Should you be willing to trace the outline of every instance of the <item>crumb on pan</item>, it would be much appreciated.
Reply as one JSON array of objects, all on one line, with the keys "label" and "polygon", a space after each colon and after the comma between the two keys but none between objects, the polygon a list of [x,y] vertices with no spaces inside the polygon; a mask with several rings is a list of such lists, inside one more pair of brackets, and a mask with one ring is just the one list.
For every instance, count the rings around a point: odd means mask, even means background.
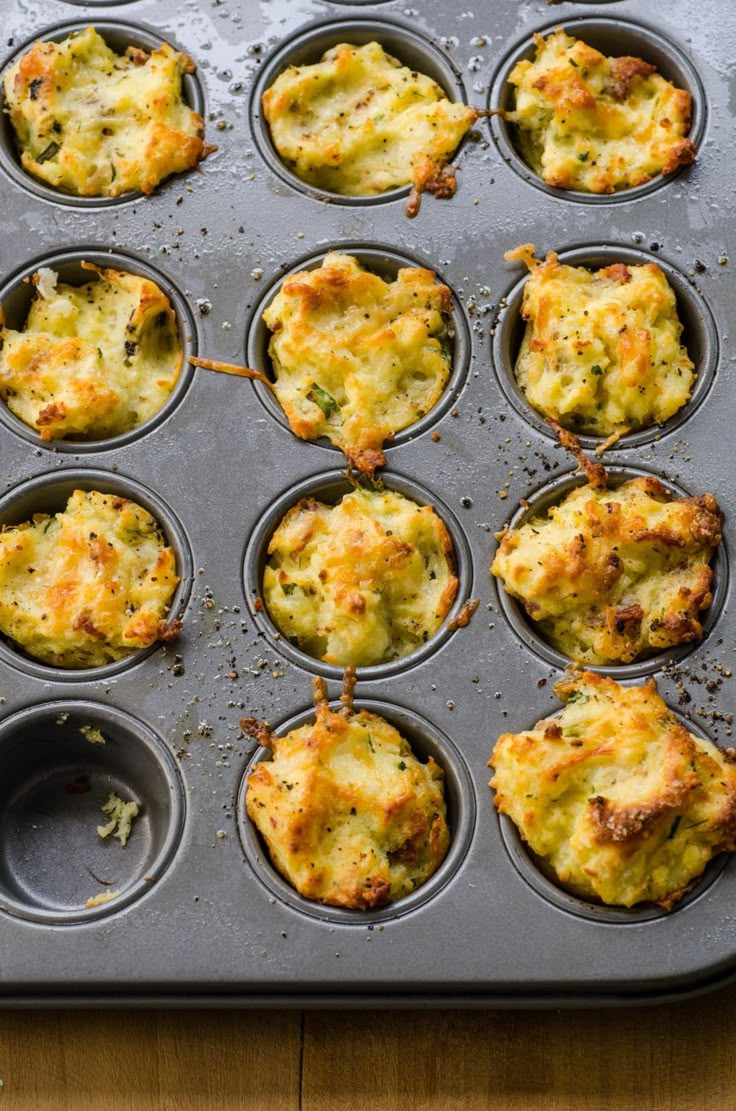
[{"label": "crumb on pan", "polygon": [[536,410],[574,432],[614,438],[668,420],[687,402],[695,381],[694,365],[681,341],[682,330],[675,295],[661,268],[654,263],[635,265],[615,263],[596,270],[561,263],[553,251],[542,262],[534,258],[532,243],[506,253],[506,260],[522,260],[531,270],[524,287],[521,315],[527,323],[515,367],[515,375],[522,393]]},{"label": "crumb on pan", "polygon": [[431,270],[409,267],[400,269],[395,280],[387,280],[363,268],[354,257],[331,251],[319,267],[288,276],[262,316],[272,334],[268,349],[275,372],[274,393],[286,414],[293,432],[303,439],[329,438],[357,469],[370,474],[385,462],[382,447],[394,434],[417,421],[436,405],[449,379],[452,359],[452,296],[447,286],[437,281]]},{"label": "crumb on pan", "polygon": [[343,43],[333,46],[316,64],[288,67],[263,95],[263,110],[275,148],[285,163],[299,178],[318,188],[349,196],[374,195],[410,184],[414,187],[407,214],[416,214],[419,193],[429,190],[439,196],[452,196],[456,184],[453,172],[446,164],[479,113],[466,105],[449,101],[443,89],[429,77],[412,70],[385,52],[379,43],[373,42],[360,46]]},{"label": "crumb on pan", "polygon": [[105,738],[100,729],[90,724],[84,724],[80,726],[79,731],[90,744],[100,745],[104,745],[107,743]]},{"label": "crumb on pan", "polygon": [[101,839],[105,839],[112,835],[124,848],[127,843],[131,833],[133,821],[139,816],[139,806],[134,800],[125,801],[112,791],[106,800],[99,809],[109,818],[106,823],[97,826],[97,833]]},{"label": "crumb on pan", "polygon": [[115,889],[102,892],[86,900],[84,904],[85,908],[90,909],[103,905],[119,897],[121,893],[119,889]]},{"label": "crumb on pan", "polygon": [[[260,761],[248,778],[246,811],[266,842],[274,865],[303,897],[331,905],[366,910],[377,909],[414,892],[437,870],[449,847],[449,833],[446,820],[442,770],[431,757],[424,763],[416,758],[407,742],[385,718],[353,708],[350,688],[340,710],[330,710],[323,682],[315,681],[315,720],[280,737],[270,733],[268,743],[273,758]],[[240,724],[250,732],[259,725],[247,718]]]},{"label": "crumb on pan", "polygon": [[58,439],[100,440],[119,435],[145,423],[162,408],[176,384],[183,363],[175,313],[167,296],[154,281],[131,273],[105,269],[83,262],[82,267],[96,275],[95,279],[77,287],[58,282],[58,274],[45,267],[34,275],[35,294],[25,323],[20,331],[0,326],[0,397],[16,416],[47,441]]},{"label": "crumb on pan", "polygon": [[19,148],[23,167],[36,178],[77,196],[117,196],[133,189],[148,194],[170,174],[192,169],[213,149],[203,143],[204,120],[185,103],[181,90],[182,75],[194,72],[193,60],[164,43],[151,53],[130,45],[122,56],[115,53],[92,26],[73,33],[60,42],[38,40],[7,72],[4,79],[5,100]]},{"label": "crumb on pan", "polygon": [[0,530],[0,631],[31,656],[47,664],[63,668],[93,668],[123,658],[134,651],[177,636],[182,624],[178,621],[167,622],[166,613],[179,580],[174,552],[166,543],[156,520],[143,507],[124,497],[92,491],[75,490],[63,510],[54,515],[36,514],[32,520]]},{"label": "crumb on pan", "polygon": [[458,587],[452,543],[446,526],[430,505],[421,506],[397,492],[354,489],[333,506],[309,497],[301,500],[285,514],[270,541],[263,585],[264,602],[273,621],[284,635],[309,655],[340,665],[367,666],[406,656],[435,633],[452,606]]},{"label": "crumb on pan", "polygon": [[690,733],[670,712],[651,679],[641,686],[622,687],[611,678],[589,672],[564,676],[554,691],[565,705],[562,712],[519,734],[506,733],[498,739],[491,760],[496,808],[511,818],[532,850],[568,889],[581,896],[628,907],[647,901],[669,909],[693,886],[714,854],[736,848],[736,753]]},{"label": "crumb on pan", "polygon": [[536,57],[518,62],[508,79],[515,89],[515,107],[505,115],[516,127],[523,157],[547,184],[565,189],[604,194],[646,183],[658,174],[668,174],[695,159],[697,149],[687,136],[691,119],[691,94],[667,81],[650,63],[634,57],[608,57],[559,28],[545,38],[535,33]]}]

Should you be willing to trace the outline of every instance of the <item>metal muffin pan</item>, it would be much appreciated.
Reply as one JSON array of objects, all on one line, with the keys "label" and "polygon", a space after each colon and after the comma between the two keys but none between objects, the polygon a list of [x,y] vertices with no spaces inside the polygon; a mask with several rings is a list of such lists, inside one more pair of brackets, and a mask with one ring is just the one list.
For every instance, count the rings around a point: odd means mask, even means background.
[{"label": "metal muffin pan", "polygon": [[[604,457],[615,473],[643,470],[691,493],[714,492],[727,516],[724,553],[733,552],[736,494],[728,456],[735,399],[729,331],[736,291],[723,189],[736,127],[729,114],[730,37],[710,32],[729,18],[715,0],[675,0],[640,18],[635,0],[595,5],[522,0],[473,14],[432,0],[417,11],[398,2],[350,6],[330,0],[174,4],[95,5],[77,25],[129,26],[133,42],[166,39],[187,51],[198,65],[193,104],[205,104],[207,140],[219,146],[198,171],[168,180],[152,197],[84,203],[32,182],[19,167],[6,130],[0,160],[4,204],[0,286],[10,309],[23,315],[17,280],[48,260],[104,259],[157,275],[174,300],[185,340],[205,358],[265,364],[267,339],[258,317],[284,274],[318,262],[328,250],[352,250],[385,274],[404,260],[434,269],[454,292],[456,315],[455,366],[448,395],[426,419],[397,437],[387,452],[386,484],[434,505],[452,531],[461,578],[457,607],[470,595],[481,602],[468,627],[438,634],[422,653],[359,674],[356,704],[381,706],[422,754],[433,753],[446,770],[452,842],[449,858],[427,886],[386,910],[358,916],[304,903],[274,871],[243,811],[244,776],[262,751],[238,729],[243,713],[287,725],[308,718],[311,678],[322,672],[336,695],[338,674],[286,645],[252,603],[269,531],[304,491],[340,489],[339,455],[294,438],[258,384],[196,369],[162,416],[128,437],[95,445],[43,444],[4,413],[0,422],[3,522],[58,507],[73,487],[101,487],[135,497],[152,510],[175,546],[184,580],[173,610],[185,623],[179,640],[104,669],[69,673],[29,661],[7,644],[0,645],[0,760],[4,773],[0,859],[0,999],[4,1004],[416,1006],[610,1005],[687,996],[730,979],[736,967],[736,865],[719,860],[688,899],[670,914],[604,909],[559,892],[494,812],[486,763],[499,733],[527,728],[560,708],[551,690],[564,662],[544,654],[489,576],[497,529],[539,494],[568,482],[574,465],[512,387],[521,270],[503,263],[503,252],[524,242],[586,264],[656,258],[672,278],[699,376],[693,399],[679,419],[615,446]],[[700,159],[672,177],[598,203],[545,189],[520,164],[496,120],[478,125],[459,153],[458,194],[447,202],[425,197],[416,220],[403,216],[405,189],[369,201],[324,195],[294,179],[269,148],[257,97],[301,46],[317,55],[338,39],[377,40],[480,108],[496,103],[499,76],[515,52],[527,51],[534,31],[593,20],[607,49],[638,52],[619,18],[662,46],[654,60],[696,90]],[[725,554],[716,563],[717,594],[703,643],[640,666],[692,730],[731,744],[736,641]],[[11,0],[0,67],[23,45],[69,26],[71,6],[61,0],[40,0],[31,11]],[[127,848],[98,841],[99,801],[113,788],[143,804]],[[122,891],[120,899],[90,910],[83,904],[110,884]],[[90,746],[77,729],[98,722],[108,746]],[[76,796],[61,789],[83,773],[95,789]],[[401,55],[410,40],[424,53]]]}]

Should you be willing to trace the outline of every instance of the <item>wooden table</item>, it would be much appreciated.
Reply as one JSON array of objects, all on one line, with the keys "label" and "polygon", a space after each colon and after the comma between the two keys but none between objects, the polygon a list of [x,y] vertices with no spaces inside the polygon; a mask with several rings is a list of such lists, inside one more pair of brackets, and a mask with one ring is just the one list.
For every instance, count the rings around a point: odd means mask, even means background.
[{"label": "wooden table", "polygon": [[0,1014],[0,1111],[241,1111],[471,1111],[490,1108],[500,1111],[643,1111],[731,1111],[736,1105],[736,987],[676,1006],[612,1011],[527,1012],[286,1013],[214,1012],[29,1012]]}]

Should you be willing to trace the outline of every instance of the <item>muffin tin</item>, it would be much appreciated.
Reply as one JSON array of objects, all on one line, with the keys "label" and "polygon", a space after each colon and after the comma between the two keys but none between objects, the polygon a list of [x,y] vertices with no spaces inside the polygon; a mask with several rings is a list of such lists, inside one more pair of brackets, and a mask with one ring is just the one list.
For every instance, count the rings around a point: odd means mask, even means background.
[{"label": "muffin tin", "polygon": [[[246,713],[286,728],[309,718],[311,677],[321,672],[337,695],[338,670],[311,660],[280,638],[256,602],[267,536],[283,511],[307,490],[335,497],[346,487],[334,447],[296,440],[261,385],[201,370],[186,373],[165,411],[134,433],[96,444],[44,443],[6,412],[0,417],[3,482],[0,522],[56,509],[75,486],[130,494],[155,514],[176,550],[182,579],[172,614],[185,622],[179,640],[102,669],[70,672],[44,667],[0,643],[0,826],[1,1003],[359,1006],[616,1004],[687,996],[730,979],[736,967],[736,865],[720,859],[674,912],[597,908],[556,889],[493,807],[486,762],[500,732],[521,730],[559,709],[551,690],[561,668],[489,575],[497,529],[573,481],[574,465],[515,389],[509,366],[518,344],[521,268],[503,263],[503,252],[525,241],[579,263],[660,261],[673,283],[699,379],[687,409],[659,430],[622,439],[605,457],[614,477],[643,470],[691,493],[714,492],[726,514],[725,544],[716,564],[716,595],[702,644],[611,673],[630,683],[649,673],[688,727],[728,746],[736,702],[736,636],[728,571],[736,509],[729,454],[736,393],[729,330],[736,290],[725,182],[736,128],[728,110],[734,19],[713,0],[671,0],[642,12],[635,0],[596,4],[515,0],[472,11],[431,1],[415,9],[398,0],[352,5],[332,0],[201,0],[78,5],[55,0],[11,1],[5,12],[2,68],[30,41],[93,23],[116,42],[172,41],[199,65],[186,90],[219,150],[191,174],[170,179],[150,198],[129,195],[114,202],[79,200],[32,181],[19,166],[5,122],[0,147],[4,205],[0,284],[7,315],[22,315],[29,291],[21,279],[46,264],[73,280],[82,258],[153,275],[173,299],[187,353],[269,369],[261,312],[284,274],[317,264],[329,249],[351,251],[386,275],[405,260],[434,269],[453,290],[456,320],[453,376],[445,400],[387,447],[386,485],[436,507],[452,532],[461,580],[454,615],[470,596],[481,603],[467,627],[441,631],[419,652],[386,667],[359,669],[355,703],[382,713],[445,768],[452,839],[448,859],[424,889],[387,909],[357,915],[304,902],[277,876],[243,811],[244,775],[263,754],[238,726]],[[444,202],[427,195],[415,220],[404,217],[405,189],[370,199],[326,196],[298,181],[278,162],[260,118],[258,95],[283,66],[345,39],[377,41],[479,108],[501,104],[508,65],[529,49],[532,34],[562,25],[613,51],[648,55],[695,92],[699,161],[669,178],[602,199],[550,190],[519,162],[512,136],[498,118],[480,119],[458,154],[458,194]],[[97,838],[100,804],[112,789],[142,804],[127,847]],[[92,746],[79,729],[97,726],[108,743]],[[117,888],[121,896],[89,909],[87,899]]]}]

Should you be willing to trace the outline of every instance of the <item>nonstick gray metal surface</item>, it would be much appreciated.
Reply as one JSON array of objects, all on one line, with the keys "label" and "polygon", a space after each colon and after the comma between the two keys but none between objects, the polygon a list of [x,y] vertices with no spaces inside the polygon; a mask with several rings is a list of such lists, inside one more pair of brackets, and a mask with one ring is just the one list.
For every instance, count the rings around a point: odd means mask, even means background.
[{"label": "nonstick gray metal surface", "polygon": [[[605,458],[616,471],[645,470],[690,493],[713,491],[726,513],[724,552],[716,564],[717,591],[702,645],[615,675],[654,674],[665,698],[695,730],[730,745],[735,698],[736,631],[728,569],[736,541],[733,445],[736,369],[730,332],[736,301],[733,176],[736,14],[719,0],[617,0],[601,5],[523,0],[450,6],[438,0],[350,4],[329,0],[134,0],[118,4],[4,0],[1,66],[30,41],[94,22],[113,43],[171,41],[192,55],[198,67],[187,94],[205,113],[208,139],[220,147],[197,172],[169,180],[150,199],[127,195],[112,203],[80,202],[33,182],[19,167],[6,121],[0,135],[0,297],[9,316],[22,316],[29,292],[21,279],[46,264],[73,278],[83,258],[155,273],[173,298],[188,352],[226,361],[264,360],[266,341],[259,314],[281,276],[337,247],[353,250],[386,274],[405,258],[435,269],[454,291],[457,321],[455,368],[446,402],[387,450],[386,483],[436,506],[451,526],[459,558],[460,598],[481,600],[469,627],[436,635],[421,652],[392,666],[359,671],[356,703],[375,705],[446,768],[452,841],[449,858],[426,888],[388,910],[358,915],[305,903],[275,874],[243,812],[243,775],[257,751],[237,725],[244,712],[280,725],[308,715],[312,674],[322,670],[337,695],[336,673],[282,643],[255,603],[267,529],[304,488],[339,492],[342,455],[330,446],[296,440],[259,384],[198,370],[186,375],[161,417],[117,440],[85,446],[43,444],[7,412],[0,413],[1,522],[56,508],[73,486],[129,492],[155,512],[176,550],[184,578],[174,607],[185,623],[180,640],[103,669],[65,673],[28,661],[7,645],[0,646],[0,1003],[334,1005],[505,1005],[614,1004],[686,995],[723,982],[736,971],[736,865],[720,860],[673,913],[596,907],[559,891],[538,871],[513,830],[493,809],[486,762],[500,732],[527,728],[558,707],[551,689],[562,667],[488,576],[497,531],[511,516],[571,479],[575,465],[515,390],[508,368],[520,335],[517,318],[522,271],[503,262],[503,252],[526,241],[581,261],[657,259],[673,282],[700,380],[686,410],[662,429],[622,440]],[[458,194],[445,202],[426,196],[415,220],[404,217],[406,189],[368,200],[329,197],[300,183],[278,162],[260,118],[258,95],[283,64],[310,58],[341,39],[377,40],[479,108],[501,105],[510,61],[529,50],[533,31],[579,26],[580,35],[614,53],[644,54],[695,94],[696,165],[628,193],[599,198],[550,191],[521,163],[505,124],[482,119],[459,153]],[[125,849],[96,838],[97,805],[112,789],[139,799],[144,815]],[[97,724],[110,739],[107,746],[88,746],[77,727]],[[117,886],[123,897],[89,910],[84,901]],[[81,774],[94,790],[75,797],[61,788]]]}]

